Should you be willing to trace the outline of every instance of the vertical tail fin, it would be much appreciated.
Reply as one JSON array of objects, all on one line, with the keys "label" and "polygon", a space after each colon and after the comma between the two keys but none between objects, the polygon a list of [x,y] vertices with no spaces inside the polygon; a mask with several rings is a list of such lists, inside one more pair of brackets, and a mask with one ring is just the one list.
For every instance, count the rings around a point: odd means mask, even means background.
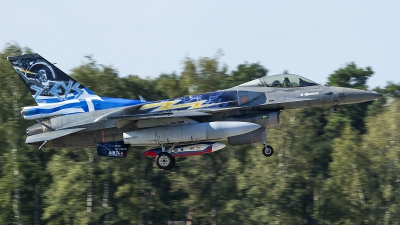
[{"label": "vertical tail fin", "polygon": [[25,54],[27,55],[16,56],[7,58],[11,63],[18,74],[23,81],[35,100],[40,106],[48,103],[57,103],[72,99],[100,98],[97,95],[52,64],[38,54]]}]

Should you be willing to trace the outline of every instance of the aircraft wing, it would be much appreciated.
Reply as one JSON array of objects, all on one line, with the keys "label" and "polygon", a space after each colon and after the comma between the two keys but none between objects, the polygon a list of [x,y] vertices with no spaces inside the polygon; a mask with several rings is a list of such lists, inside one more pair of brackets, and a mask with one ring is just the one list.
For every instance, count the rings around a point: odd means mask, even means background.
[{"label": "aircraft wing", "polygon": [[199,112],[187,110],[188,111],[179,111],[160,113],[139,114],[133,115],[128,115],[112,117],[107,117],[110,119],[120,119],[119,121],[115,123],[115,124],[117,128],[121,128],[125,126],[133,121],[138,120],[142,120],[155,119],[162,118],[183,117],[190,117],[203,116],[207,116],[211,115],[211,114],[203,112]]},{"label": "aircraft wing", "polygon": [[108,113],[100,116],[94,120],[96,121],[94,122],[111,119],[126,119],[131,120],[150,119],[166,117],[187,117],[204,116],[208,116],[212,114],[210,114],[205,112],[201,112],[196,110],[192,110],[170,111],[165,111],[154,113],[141,113],[140,108],[144,105],[142,104],[138,105],[131,106],[125,107],[124,107]]},{"label": "aircraft wing", "polygon": [[81,131],[87,128],[71,128],[73,129],[68,129],[52,131],[38,134],[30,136],[27,137],[26,142],[26,143],[30,144],[28,143],[42,142],[51,140],[64,136]]},{"label": "aircraft wing", "polygon": [[173,117],[189,117],[204,116],[208,116],[212,115],[209,113],[197,111],[185,110],[183,111],[169,111],[161,113],[138,114],[133,115],[113,116],[106,117],[109,119],[124,119],[131,120],[150,119],[158,118]]}]

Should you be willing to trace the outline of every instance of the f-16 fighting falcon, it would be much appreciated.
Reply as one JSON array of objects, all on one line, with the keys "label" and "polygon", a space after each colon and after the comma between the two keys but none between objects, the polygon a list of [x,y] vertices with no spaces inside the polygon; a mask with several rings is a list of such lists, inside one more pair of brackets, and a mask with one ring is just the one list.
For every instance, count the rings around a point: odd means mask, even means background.
[{"label": "f-16 fighting falcon", "polygon": [[280,124],[279,115],[282,110],[307,107],[330,106],[335,108],[339,105],[358,103],[372,100],[382,96],[375,92],[347,88],[323,86],[301,76],[290,74],[267,76],[238,85],[229,89],[158,101],[134,100],[99,96],[63,72],[38,54],[26,54],[21,56],[7,57],[31,93],[38,105],[23,107],[21,112],[24,119],[38,122],[27,129],[26,144],[49,148],[72,148],[97,147],[98,156],[126,157],[129,146],[149,146],[154,147],[142,153],[147,156],[156,158],[156,164],[160,169],[169,170],[175,166],[175,157],[199,155],[218,151],[226,146],[220,140],[226,140],[231,145],[263,143],[262,154],[267,157],[273,155],[274,149],[267,144],[266,129]]}]

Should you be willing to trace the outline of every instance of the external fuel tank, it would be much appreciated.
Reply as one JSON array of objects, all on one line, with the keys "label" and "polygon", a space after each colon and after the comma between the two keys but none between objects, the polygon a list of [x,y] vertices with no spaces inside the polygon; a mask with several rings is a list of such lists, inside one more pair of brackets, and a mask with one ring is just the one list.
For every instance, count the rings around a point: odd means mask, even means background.
[{"label": "external fuel tank", "polygon": [[261,125],[245,122],[238,122],[221,121],[217,122],[212,122],[170,126],[163,126],[144,129],[123,133],[123,139],[125,144],[138,145],[146,145],[151,146],[161,144],[170,144],[186,142],[204,141],[211,140],[224,139],[231,136],[234,136],[250,132],[259,128]]}]

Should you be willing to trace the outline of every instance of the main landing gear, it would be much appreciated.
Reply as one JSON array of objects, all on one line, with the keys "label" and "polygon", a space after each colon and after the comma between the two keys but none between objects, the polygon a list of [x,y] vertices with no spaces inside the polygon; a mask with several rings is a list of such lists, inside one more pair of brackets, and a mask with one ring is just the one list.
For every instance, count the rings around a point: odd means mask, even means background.
[{"label": "main landing gear", "polygon": [[167,152],[161,152],[161,153],[157,155],[156,160],[156,164],[158,167],[159,168],[164,170],[168,170],[172,169],[175,165],[175,158],[171,156],[171,154]]},{"label": "main landing gear", "polygon": [[263,143],[264,146],[262,150],[262,154],[266,157],[269,157],[273,155],[274,151],[272,147],[268,145],[265,144],[267,143]]},{"label": "main landing gear", "polygon": [[[158,167],[159,168],[165,170],[171,170],[175,165],[175,159],[169,152],[171,151],[166,151],[165,147],[162,145],[161,144],[162,152],[158,154],[155,160]],[[168,149],[171,150],[179,143],[177,143],[175,144]]]},{"label": "main landing gear", "polygon": [[[171,151],[166,151],[165,147],[163,146],[161,146],[162,150],[156,157],[156,159],[155,159],[157,167],[164,170],[171,170],[175,165],[175,157],[173,157],[169,152]],[[266,157],[269,157],[273,155],[274,151],[272,147],[268,145],[267,146],[265,142],[263,144],[262,154]],[[175,146],[173,146],[168,149],[172,150]]]}]

